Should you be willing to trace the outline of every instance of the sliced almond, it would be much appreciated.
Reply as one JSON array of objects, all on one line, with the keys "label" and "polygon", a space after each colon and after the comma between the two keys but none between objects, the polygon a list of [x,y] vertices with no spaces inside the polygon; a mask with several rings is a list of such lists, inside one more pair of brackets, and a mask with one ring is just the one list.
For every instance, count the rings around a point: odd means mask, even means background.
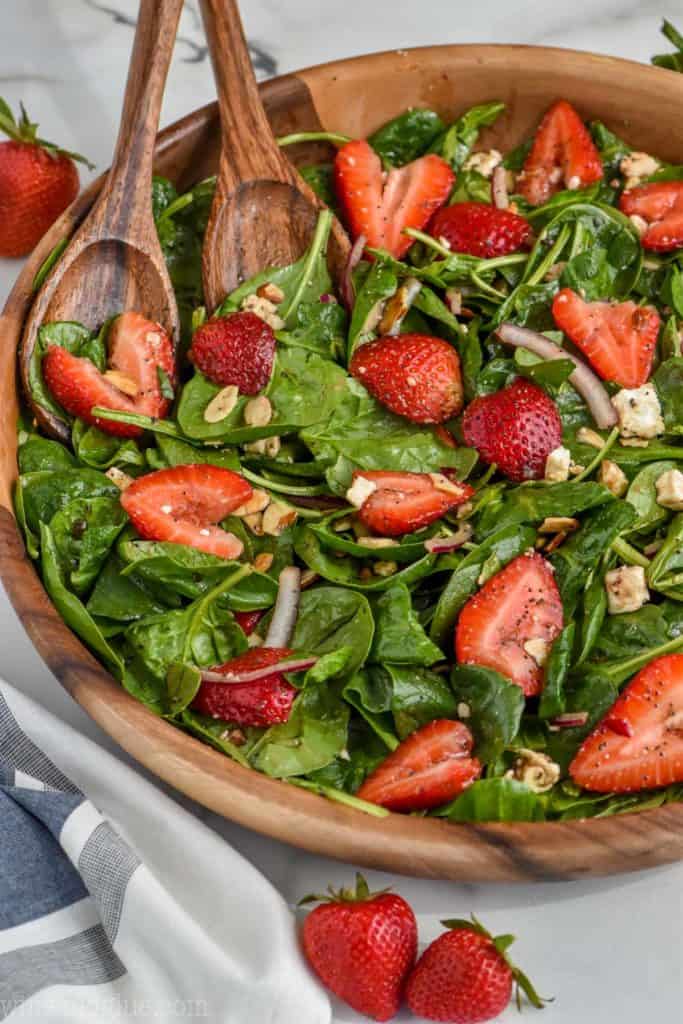
[{"label": "sliced almond", "polygon": [[264,573],[270,569],[273,563],[274,559],[273,553],[267,552],[260,552],[255,558],[253,562],[253,566],[256,571]]},{"label": "sliced almond", "polygon": [[571,532],[577,529],[580,525],[577,519],[570,517],[555,516],[545,518],[538,528],[538,532],[546,534],[552,534],[560,532]]},{"label": "sliced almond", "polygon": [[257,536],[262,536],[264,532],[263,527],[263,513],[258,512],[256,513],[250,514],[243,517],[243,521],[250,530],[253,533]]},{"label": "sliced almond", "polygon": [[319,579],[319,575],[312,570],[307,569],[302,572],[300,584],[302,589],[305,589],[309,587]]},{"label": "sliced almond", "polygon": [[115,466],[112,466],[106,470],[105,474],[122,492],[133,482],[133,478]]},{"label": "sliced almond", "polygon": [[244,451],[255,454],[265,454],[266,446],[266,439],[258,439],[258,440],[244,444]]},{"label": "sliced almond", "polygon": [[387,577],[395,574],[398,570],[398,564],[394,561],[378,561],[373,564],[373,572],[376,576]]},{"label": "sliced almond", "polygon": [[131,378],[117,370],[107,370],[103,375],[106,380],[120,391],[131,397],[136,397],[139,392],[138,384]]},{"label": "sliced almond", "polygon": [[262,529],[264,533],[273,536],[279,536],[286,528],[294,523],[297,518],[297,511],[291,507],[277,501],[272,501],[262,515]]},{"label": "sliced almond", "polygon": [[234,510],[232,514],[239,517],[249,516],[265,510],[271,501],[270,496],[266,491],[259,489],[254,489],[251,498],[245,503]]},{"label": "sliced almond", "polygon": [[338,533],[347,531],[353,529],[353,519],[349,516],[345,516],[335,521],[332,525],[333,531]]},{"label": "sliced almond", "polygon": [[555,534],[548,542],[545,548],[546,554],[549,554],[561,546],[569,535],[566,531],[562,531]]},{"label": "sliced almond", "polygon": [[602,449],[605,443],[602,437],[595,431],[587,427],[580,427],[576,436],[577,440],[581,443],[586,444],[598,449]]},{"label": "sliced almond", "polygon": [[204,421],[211,424],[220,422],[228,416],[234,409],[237,403],[239,396],[239,390],[237,386],[233,385],[228,385],[219,391],[208,404],[205,409],[203,415]]},{"label": "sliced almond", "polygon": [[254,427],[266,426],[271,422],[273,413],[271,402],[266,396],[259,396],[248,401],[245,406],[243,415],[245,424]]},{"label": "sliced almond", "polygon": [[280,287],[273,283],[269,282],[262,285],[258,288],[256,293],[259,298],[263,298],[276,305],[282,303],[285,297],[285,294]]},{"label": "sliced almond", "polygon": [[373,536],[364,536],[357,539],[358,544],[369,549],[379,549],[398,546],[398,542],[396,540],[389,538]]},{"label": "sliced almond", "polygon": [[462,485],[456,483],[450,479],[445,474],[437,473],[430,473],[429,476],[435,488],[444,493],[457,496],[462,496]]},{"label": "sliced almond", "polygon": [[379,326],[379,334],[384,335],[394,335],[399,333],[402,322],[421,289],[421,282],[415,278],[408,277],[389,300],[386,305]]}]

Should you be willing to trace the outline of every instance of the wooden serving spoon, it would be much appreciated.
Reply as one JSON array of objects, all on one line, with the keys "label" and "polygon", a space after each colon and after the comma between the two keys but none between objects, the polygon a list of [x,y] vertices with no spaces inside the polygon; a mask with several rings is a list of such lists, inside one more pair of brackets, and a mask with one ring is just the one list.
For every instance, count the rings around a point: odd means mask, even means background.
[{"label": "wooden serving spoon", "polygon": [[161,323],[177,345],[180,328],[176,301],[155,227],[151,202],[151,186],[155,142],[164,88],[183,0],[141,0],[117,143],[111,168],[95,203],[37,295],[25,325],[19,356],[22,381],[27,399],[40,426],[61,440],[69,440],[69,430],[65,423],[33,401],[29,384],[30,365],[41,324],[55,321],[77,321],[94,330],[112,316],[127,310],[138,311],[150,319]]},{"label": "wooden serving spoon", "polygon": [[[199,0],[216,80],[222,136],[222,149],[215,195],[204,240],[202,267],[205,301],[210,312],[242,282],[269,266],[284,266],[298,260],[310,242],[322,203],[300,176],[278,146],[261,102],[241,22],[236,0]],[[339,280],[349,252],[349,240],[335,217],[332,228],[329,260],[333,276]]]}]

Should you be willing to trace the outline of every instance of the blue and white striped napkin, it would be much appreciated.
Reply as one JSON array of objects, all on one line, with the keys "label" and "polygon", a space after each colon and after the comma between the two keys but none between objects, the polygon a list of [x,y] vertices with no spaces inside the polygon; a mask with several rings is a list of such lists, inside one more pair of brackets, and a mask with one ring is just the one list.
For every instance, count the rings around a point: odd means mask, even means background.
[{"label": "blue and white striped napkin", "polygon": [[[0,683],[0,1021],[37,1020],[51,1024],[85,1024],[148,1020],[172,1022],[179,1018],[230,1024],[330,1024],[329,1001],[308,972],[298,950],[293,918],[281,897],[262,876],[217,835],[139,775],[5,683]],[[106,820],[83,792],[93,792],[111,820]],[[46,748],[77,782],[78,786],[54,764]]]}]

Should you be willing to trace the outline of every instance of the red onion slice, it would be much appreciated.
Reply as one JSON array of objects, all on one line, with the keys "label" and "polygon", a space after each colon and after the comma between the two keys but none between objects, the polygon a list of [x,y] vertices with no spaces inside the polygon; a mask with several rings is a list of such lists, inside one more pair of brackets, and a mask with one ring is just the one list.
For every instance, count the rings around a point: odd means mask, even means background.
[{"label": "red onion slice", "polygon": [[597,426],[601,429],[607,429],[614,426],[617,421],[616,411],[610,401],[608,393],[598,376],[579,358],[556,344],[538,332],[509,323],[504,323],[494,332],[502,343],[515,347],[522,347],[545,359],[570,359],[575,365],[576,369],[571,373],[569,380],[586,402]]},{"label": "red onion slice", "polygon": [[340,283],[339,290],[342,300],[349,311],[352,311],[355,299],[352,277],[352,273],[360,261],[367,241],[366,236],[362,235],[358,236],[350,250]]},{"label": "red onion slice", "polygon": [[506,175],[506,169],[502,164],[498,164],[493,171],[491,185],[491,189],[493,205],[498,209],[508,209],[509,203]]},{"label": "red onion slice", "polygon": [[434,537],[424,541],[424,547],[427,552],[436,554],[445,553],[456,550],[462,546],[466,541],[467,537],[454,534],[447,537]]},{"label": "red onion slice", "polygon": [[576,712],[570,712],[559,715],[551,719],[549,723],[551,727],[556,729],[567,728],[582,727],[587,723],[589,715],[588,711],[580,711]]},{"label": "red onion slice", "polygon": [[201,670],[200,674],[202,681],[217,683],[224,683],[230,685],[244,684],[257,681],[277,673],[296,672],[311,668],[315,665],[318,659],[313,656],[305,657],[284,659],[271,665],[245,672],[223,673],[212,670]]},{"label": "red onion slice", "polygon": [[295,627],[299,603],[301,584],[301,570],[294,566],[289,566],[281,571],[278,582],[278,592],[273,613],[264,644],[268,647],[286,648],[289,644]]}]

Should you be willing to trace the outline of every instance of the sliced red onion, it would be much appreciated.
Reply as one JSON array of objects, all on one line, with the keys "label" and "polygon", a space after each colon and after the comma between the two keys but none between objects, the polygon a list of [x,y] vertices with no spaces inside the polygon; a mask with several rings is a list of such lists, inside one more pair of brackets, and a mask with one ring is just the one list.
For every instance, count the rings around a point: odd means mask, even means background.
[{"label": "sliced red onion", "polygon": [[355,297],[352,276],[354,270],[360,261],[367,241],[366,236],[360,234],[351,248],[342,276],[339,289],[342,300],[350,312],[353,308]]},{"label": "sliced red onion", "polygon": [[550,719],[550,726],[557,729],[579,727],[583,726],[587,723],[589,715],[588,711],[580,711],[576,712],[570,712],[562,714]]},{"label": "sliced red onion", "polygon": [[509,323],[504,323],[494,332],[500,341],[513,347],[522,347],[545,359],[570,359],[576,367],[568,379],[585,400],[598,427],[604,429],[614,426],[617,421],[616,411],[610,401],[607,391],[599,378],[581,359],[559,346],[540,333]]},{"label": "sliced red onion", "polygon": [[433,537],[423,542],[427,552],[435,554],[445,553],[456,550],[462,546],[466,541],[467,537],[463,535],[454,534],[446,537]]},{"label": "sliced red onion", "polygon": [[244,684],[257,681],[277,673],[294,672],[302,671],[313,667],[318,659],[313,656],[305,657],[284,659],[271,665],[260,668],[242,672],[222,673],[212,670],[201,670],[200,674],[202,681],[231,685]]},{"label": "sliced red onion", "polygon": [[268,647],[275,647],[284,648],[288,646],[296,623],[299,603],[301,584],[301,570],[294,566],[289,566],[280,572],[278,584],[278,592],[273,613],[264,643]]},{"label": "sliced red onion", "polygon": [[498,164],[493,171],[491,185],[491,189],[493,205],[498,209],[508,209],[509,203],[506,175],[506,169],[502,164]]},{"label": "sliced red onion", "polygon": [[324,304],[336,304],[336,298],[333,294],[329,293],[324,293],[319,296],[319,301]]}]

